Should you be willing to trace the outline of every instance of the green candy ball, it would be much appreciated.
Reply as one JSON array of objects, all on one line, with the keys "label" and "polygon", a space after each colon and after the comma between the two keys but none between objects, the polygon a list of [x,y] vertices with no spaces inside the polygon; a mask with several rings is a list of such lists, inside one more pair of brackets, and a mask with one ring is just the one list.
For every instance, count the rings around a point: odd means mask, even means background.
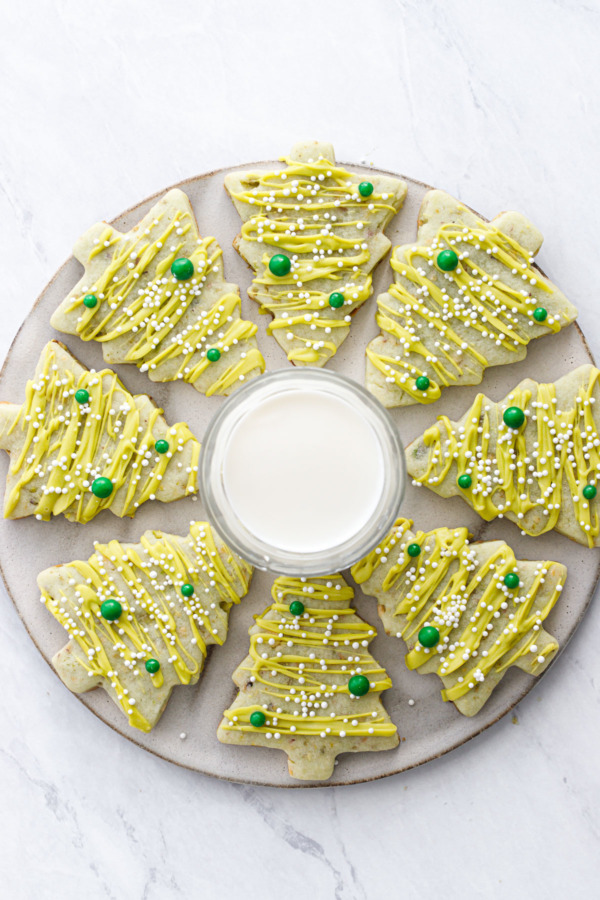
[{"label": "green candy ball", "polygon": [[371,182],[361,182],[358,187],[359,194],[363,197],[369,197],[373,193],[374,187]]},{"label": "green candy ball", "polygon": [[181,592],[184,597],[191,597],[194,593],[194,587],[191,583],[186,583],[181,586]]},{"label": "green candy ball", "polygon": [[174,260],[171,266],[171,272],[177,281],[185,281],[190,279],[194,273],[194,266],[191,260],[187,258],[179,258]]},{"label": "green candy ball", "polygon": [[543,322],[547,317],[548,313],[546,309],[542,307],[539,307],[534,310],[533,314],[533,318],[538,322]]},{"label": "green candy ball", "polygon": [[525,420],[525,415],[523,410],[518,407],[513,406],[506,409],[503,414],[503,420],[506,426],[515,429],[521,428]]},{"label": "green candy ball", "polygon": [[169,452],[169,444],[165,439],[160,439],[156,441],[154,446],[157,453],[162,454]]},{"label": "green candy ball", "polygon": [[291,269],[291,261],[289,257],[283,254],[276,254],[270,258],[268,267],[271,273],[278,277],[282,277],[288,274]]},{"label": "green candy ball", "polygon": [[440,638],[440,634],[438,629],[432,626],[425,626],[418,632],[418,642],[424,647],[431,648],[437,645]]},{"label": "green candy ball", "polygon": [[416,388],[420,391],[427,391],[430,385],[430,379],[426,376],[418,376],[415,382]]},{"label": "green candy ball", "polygon": [[330,294],[328,302],[331,307],[335,309],[341,308],[344,304],[345,300],[343,293],[339,292],[334,292]]},{"label": "green candy ball", "polygon": [[91,309],[96,306],[98,302],[97,297],[93,294],[86,294],[83,299],[83,303],[86,308]]},{"label": "green candy ball", "polygon": [[505,586],[511,590],[513,590],[519,587],[520,581],[518,574],[514,572],[510,572],[512,573],[507,573],[503,580]]},{"label": "green candy ball", "polygon": [[146,671],[151,674],[156,674],[160,669],[160,662],[153,658],[149,658],[145,664]]},{"label": "green candy ball", "polygon": [[211,362],[215,362],[219,360],[221,356],[221,351],[217,348],[210,348],[207,352],[207,359]]},{"label": "green candy ball", "polygon": [[421,551],[420,545],[416,543],[410,543],[407,548],[407,552],[410,557],[414,558],[420,555]]},{"label": "green candy ball", "polygon": [[458,477],[457,482],[458,486],[463,489],[468,489],[472,484],[472,478],[469,474],[465,473]]},{"label": "green candy ball", "polygon": [[298,600],[294,600],[289,605],[289,609],[290,613],[294,616],[300,616],[305,612],[305,607],[303,603]]},{"label": "green candy ball", "polygon": [[458,267],[459,261],[458,255],[452,250],[447,249],[440,252],[437,257],[437,267],[443,271],[453,271]]},{"label": "green candy ball", "polygon": [[250,714],[250,723],[253,727],[259,728],[264,726],[266,722],[266,717],[263,711],[256,710]]},{"label": "green candy ball", "polygon": [[122,606],[120,602],[114,599],[107,599],[101,605],[100,610],[102,617],[108,621],[115,621],[122,615]]},{"label": "green candy ball", "polygon": [[597,487],[591,484],[587,484],[583,489],[582,493],[584,498],[588,500],[592,499],[596,496],[597,492]]},{"label": "green candy ball", "polygon": [[80,389],[76,391],[74,396],[77,403],[81,405],[88,403],[90,396],[88,391],[84,389]]},{"label": "green candy ball", "polygon": [[103,499],[109,497],[113,490],[113,484],[111,480],[105,477],[99,477],[94,480],[91,486],[92,493],[97,497]]},{"label": "green candy ball", "polygon": [[354,675],[349,679],[348,686],[350,693],[355,696],[363,696],[368,693],[370,686],[369,679],[363,675]]}]

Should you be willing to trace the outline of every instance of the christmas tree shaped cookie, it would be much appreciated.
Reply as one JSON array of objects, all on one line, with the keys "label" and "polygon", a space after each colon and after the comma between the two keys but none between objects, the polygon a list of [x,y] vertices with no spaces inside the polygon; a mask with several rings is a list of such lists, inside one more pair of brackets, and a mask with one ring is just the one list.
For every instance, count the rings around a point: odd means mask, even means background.
[{"label": "christmas tree shaped cookie", "polygon": [[459,495],[486,521],[504,516],[520,526],[522,533],[534,536],[553,530],[591,548],[600,545],[597,488],[600,465],[600,440],[599,431],[600,399],[599,370],[585,364],[551,384],[541,384],[529,379],[524,380],[498,404],[479,394],[470,408],[457,423],[444,416],[406,449],[407,468],[415,485],[424,485],[444,497]]},{"label": "christmas tree shaped cookie", "polygon": [[84,368],[62,344],[52,340],[43,350],[33,380],[27,383],[25,402],[21,405],[0,403],[0,447],[11,454],[4,505],[4,517],[13,518],[35,515],[38,520],[49,520],[52,515],[64,514],[70,521],[87,522],[105,508],[120,516],[133,516],[139,506],[148,500],[172,501],[197,491],[197,474],[200,445],[184,422],[169,426],[148,395],[131,395],[111,370],[94,371]]},{"label": "christmas tree shaped cookie", "polygon": [[505,211],[488,224],[446,193],[436,190],[427,193],[421,206],[416,243],[395,248],[391,260],[395,281],[378,299],[377,323],[382,333],[367,346],[366,386],[387,407],[434,402],[446,386],[480,383],[486,367],[513,363],[525,357],[529,340],[557,332],[576,318],[577,311],[561,292],[531,264],[542,243],[542,235],[521,213]]},{"label": "christmas tree shaped cookie", "polygon": [[218,727],[218,739],[225,743],[253,745],[281,749],[287,754],[290,774],[297,779],[324,780],[332,775],[336,755],[346,752],[385,750],[398,746],[397,730],[382,705],[379,694],[391,686],[391,679],[366,649],[376,634],[375,629],[359,617],[352,607],[354,592],[339,574],[327,577],[308,579],[279,577],[272,587],[273,604],[255,618],[257,623],[250,629],[250,653],[233,674],[239,693]]},{"label": "christmas tree shaped cookie", "polygon": [[403,203],[406,193],[406,183],[388,176],[353,173],[337,165],[331,144],[306,142],[294,146],[283,170],[238,171],[225,176],[225,185],[244,223],[234,245],[256,274],[249,295],[260,304],[261,311],[274,316],[268,330],[283,348],[291,362],[302,365],[324,366],[349,334],[351,316],[372,293],[372,271],[392,245],[382,232]]},{"label": "christmas tree shaped cookie", "polygon": [[105,222],[95,224],[77,242],[73,253],[86,269],[83,277],[54,313],[50,322],[57,330],[102,343],[104,358],[109,363],[133,363],[146,373],[153,382],[186,381],[206,395],[230,393],[244,381],[264,371],[264,361],[255,341],[256,325],[240,318],[241,304],[238,287],[224,281],[222,251],[213,237],[201,238],[188,197],[179,189],[168,192],[131,231],[124,234]]},{"label": "christmas tree shaped cookie", "polygon": [[53,658],[53,664],[67,688],[79,694],[101,686],[128,717],[130,725],[147,732],[158,722],[174,686],[196,684],[203,668],[208,646],[223,643],[227,635],[229,611],[247,592],[252,573],[251,567],[233,553],[205,522],[193,522],[186,537],[155,531],[144,532],[139,544],[123,544],[115,539],[106,544],[95,544],[95,551],[88,561],[76,561],[45,570],[37,577],[42,601],[70,635],[69,643]]},{"label": "christmas tree shaped cookie", "polygon": [[479,711],[510,667],[517,666],[527,673],[538,676],[547,667],[559,649],[556,640],[543,629],[543,623],[559,597],[566,577],[566,568],[557,562],[517,560],[511,548],[503,541],[469,543],[467,528],[438,528],[428,532],[412,532],[412,520],[399,519],[384,541],[352,569],[352,575],[366,593],[377,598],[381,617],[387,633],[403,639],[409,647],[405,665],[422,673],[436,673],[443,681],[442,699],[453,702],[461,713],[470,717]]}]

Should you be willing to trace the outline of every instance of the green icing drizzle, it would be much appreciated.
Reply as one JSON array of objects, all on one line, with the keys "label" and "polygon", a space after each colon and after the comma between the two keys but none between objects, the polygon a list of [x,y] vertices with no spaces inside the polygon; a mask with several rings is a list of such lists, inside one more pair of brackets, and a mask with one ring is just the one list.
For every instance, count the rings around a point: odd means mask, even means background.
[{"label": "green icing drizzle", "polygon": [[[401,201],[394,193],[375,192],[367,198],[361,197],[358,190],[359,177],[325,159],[301,162],[283,158],[288,167],[280,172],[262,173],[255,187],[231,194],[235,199],[257,208],[257,212],[242,227],[242,240],[265,246],[260,270],[254,280],[252,296],[261,304],[261,312],[269,312],[274,317],[268,328],[269,333],[284,329],[290,343],[288,359],[295,363],[323,365],[337,350],[337,345],[329,336],[336,330],[348,331],[351,314],[371,295],[372,288],[369,240],[382,230],[400,206]],[[290,255],[291,269],[288,275],[277,277],[269,271],[268,262],[273,253],[283,253]],[[334,290],[344,294],[345,302],[338,310],[329,306],[328,297]]]},{"label": "green icing drizzle", "polygon": [[[139,406],[147,404],[147,398],[130,395],[112,370],[85,371],[77,378],[70,369],[58,365],[53,347],[50,343],[45,350],[35,379],[27,384],[25,401],[7,431],[8,435],[21,433],[20,449],[11,455],[10,473],[16,480],[5,500],[5,516],[10,518],[25,491],[32,497],[41,491],[41,497],[30,510],[42,521],[63,513],[77,522],[87,522],[103,509],[113,507],[116,501],[122,508],[118,515],[132,516],[141,504],[155,497],[167,472],[177,465],[179,454],[191,444],[191,464],[180,494],[197,492],[197,473],[200,445],[184,423],[178,423],[165,430],[160,421],[161,409],[153,406],[146,423],[142,419]],[[107,498],[96,497],[91,491],[92,481],[99,477],[109,478],[115,488]],[[168,436],[173,448],[173,453],[157,454],[154,450],[156,439]],[[75,391],[84,388],[90,394],[88,403],[80,406],[74,398]]]},{"label": "green icing drizzle", "polygon": [[[175,219],[162,225],[163,214],[158,212],[150,228],[123,236],[108,225],[89,255],[89,261],[113,248],[112,257],[97,280],[85,286],[66,309],[67,314],[78,309],[77,334],[84,340],[107,342],[128,340],[121,361],[136,364],[142,371],[169,370],[168,380],[182,380],[194,384],[208,369],[215,377],[205,392],[208,396],[225,393],[255,370],[264,371],[264,358],[252,343],[238,355],[239,346],[253,338],[257,330],[257,325],[240,318],[241,300],[237,293],[225,290],[206,305],[206,282],[223,254],[214,238],[197,239],[191,252],[185,252],[192,237],[185,239],[191,229],[196,234],[195,225],[187,212],[181,211]],[[184,252],[194,265],[194,275],[189,280],[179,281],[170,273],[171,264]],[[217,347],[225,357],[222,364],[216,370],[206,355],[210,347]],[[94,308],[87,308],[83,300],[91,292],[100,300]],[[237,361],[229,364],[225,355],[234,348]]]},{"label": "green icing drizzle", "polygon": [[[255,617],[257,623],[250,631],[250,667],[243,669],[255,695],[264,704],[234,705],[224,713],[223,730],[259,732],[277,737],[282,735],[319,737],[386,736],[395,734],[396,728],[382,711],[373,710],[374,695],[391,687],[391,679],[365,648],[377,634],[373,627],[359,618],[351,605],[354,593],[339,574],[324,578],[302,579],[281,577],[276,580],[272,590],[273,604],[261,615]],[[371,683],[371,693],[360,700],[351,700],[348,681],[357,672],[367,676]],[[288,607],[294,599],[300,599],[306,610],[299,616],[292,615]],[[250,715],[261,710],[266,716],[265,724],[258,728],[250,723]],[[341,696],[345,698],[344,711],[334,714],[327,708],[339,703]]]},{"label": "green icing drizzle", "polygon": [[[461,375],[472,370],[473,364],[483,368],[491,364],[484,348],[487,341],[495,349],[501,347],[508,353],[516,353],[534,337],[559,330],[572,319],[563,312],[549,315],[540,323],[533,315],[540,302],[531,289],[550,294],[555,290],[532,265],[533,256],[515,240],[491,225],[481,222],[477,228],[460,227],[454,224],[443,224],[431,245],[397,248],[390,262],[397,279],[378,300],[377,323],[387,338],[383,349],[379,338],[367,347],[367,357],[388,383],[396,385],[420,403],[431,403],[438,399],[443,388],[457,382]],[[436,264],[438,253],[451,248],[459,255],[460,263],[454,271],[440,271]],[[431,380],[427,392],[419,391],[414,381],[423,374]],[[501,275],[489,271],[488,261],[503,266]],[[486,262],[480,261],[483,252]]]},{"label": "green icing drizzle", "polygon": [[[456,674],[456,683],[442,691],[443,700],[456,700],[468,694],[491,673],[500,673],[527,656],[527,669],[534,675],[548,656],[559,648],[556,640],[540,637],[540,627],[559,598],[565,575],[558,576],[552,592],[543,605],[539,603],[538,594],[553,563],[548,561],[538,562],[533,580],[526,590],[509,590],[503,582],[506,574],[518,571],[518,563],[511,548],[503,542],[483,563],[478,561],[476,546],[470,545],[467,528],[450,529],[442,527],[428,532],[411,533],[412,520],[399,519],[390,533],[374,550],[352,568],[352,574],[357,583],[364,584],[379,570],[384,573],[376,595],[384,599],[399,628],[397,636],[403,638],[411,649],[405,659],[408,669],[417,669],[436,660],[436,672],[440,677]],[[425,626],[432,626],[439,630],[440,638],[437,647],[427,648],[418,643],[418,632]],[[413,541],[423,549],[417,558],[411,557],[406,550]],[[474,609],[474,594],[478,602]]]},{"label": "green icing drizzle", "polygon": [[[415,481],[435,487],[449,477],[453,466],[471,476],[472,486],[464,497],[483,519],[488,521],[502,514],[516,521],[525,533],[536,535],[557,528],[562,513],[572,509],[574,522],[578,523],[583,540],[592,548],[600,531],[596,500],[587,500],[582,489],[589,483],[595,483],[600,469],[600,438],[593,411],[596,399],[593,395],[600,373],[592,367],[586,384],[581,385],[568,408],[559,409],[554,384],[538,384],[534,395],[530,389],[515,388],[501,404],[490,404],[482,393],[477,396],[463,425],[457,427],[444,415],[422,436],[429,453],[426,469]],[[513,405],[524,411],[529,420],[523,429],[509,429],[502,420],[502,409]]]},{"label": "green icing drizzle", "polygon": [[[251,574],[250,568],[234,557],[225,545],[217,544],[208,523],[192,522],[188,539],[153,531],[143,535],[139,545],[123,544],[116,540],[95,545],[95,552],[87,562],[75,561],[68,564],[66,578],[53,584],[41,577],[43,602],[82,651],[77,660],[91,678],[106,679],[106,687],[129,718],[130,725],[149,732],[151,724],[136,705],[135,681],[150,682],[160,696],[165,685],[165,673],[174,673],[177,683],[188,684],[196,681],[203,666],[208,644],[223,644],[227,631],[227,612],[247,591]],[[123,612],[115,622],[106,621],[100,614],[102,601],[115,598],[122,604]],[[155,673],[146,674],[144,663],[149,657],[158,660],[161,666]],[[182,583],[194,583],[195,594],[184,598],[179,589]]]}]

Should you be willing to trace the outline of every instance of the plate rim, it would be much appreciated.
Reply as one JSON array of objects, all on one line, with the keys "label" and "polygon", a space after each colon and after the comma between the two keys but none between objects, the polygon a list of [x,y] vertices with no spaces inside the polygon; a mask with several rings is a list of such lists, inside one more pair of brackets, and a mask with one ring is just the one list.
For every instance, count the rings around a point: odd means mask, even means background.
[{"label": "plate rim", "polygon": [[[281,789],[299,789],[345,787],[377,781],[413,770],[443,757],[468,743],[496,724],[517,706],[536,686],[561,656],[577,631],[587,613],[600,582],[600,557],[597,561],[594,585],[567,638],[562,642],[558,652],[546,669],[538,676],[524,683],[516,698],[495,717],[467,736],[456,740],[449,746],[416,762],[396,767],[391,771],[336,782],[331,779],[321,782],[306,782],[300,781],[283,784],[275,784],[264,780],[223,775],[182,761],[173,759],[156,749],[142,744],[132,728],[130,732],[120,731],[98,711],[84,702],[85,694],[78,694],[68,689],[32,634],[8,584],[0,554],[0,576],[7,594],[29,638],[48,667],[69,695],[74,698],[114,733],[124,738],[143,751],[180,768],[225,782]],[[183,179],[155,192],[130,206],[106,222],[112,225],[173,189],[185,189],[186,185],[236,170],[243,170],[257,166],[279,165],[282,160],[261,160],[222,167]],[[3,377],[19,335],[47,292],[74,258],[72,253],[56,270],[37,296],[14,335],[0,369],[0,382]],[[392,176],[428,190],[443,190],[413,177],[366,164],[338,161],[336,165]],[[591,364],[597,365],[579,321],[575,320],[569,327],[574,328]],[[461,200],[464,206],[484,221],[490,220]],[[208,650],[204,668],[208,665],[213,649],[212,645]],[[547,277],[540,265],[534,264],[542,276]],[[202,673],[198,685],[202,684]],[[147,395],[153,398],[150,390]]]}]

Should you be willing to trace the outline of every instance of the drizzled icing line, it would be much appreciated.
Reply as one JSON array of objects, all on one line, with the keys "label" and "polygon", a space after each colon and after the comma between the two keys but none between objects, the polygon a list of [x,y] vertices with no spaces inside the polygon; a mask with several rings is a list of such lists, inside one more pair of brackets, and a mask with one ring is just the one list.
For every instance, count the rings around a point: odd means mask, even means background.
[{"label": "drizzled icing line", "polygon": [[[529,341],[546,333],[555,333],[574,319],[576,310],[565,301],[559,302],[557,289],[532,266],[534,255],[494,225],[479,220],[476,228],[447,223],[440,227],[430,245],[397,247],[391,261],[396,280],[378,300],[377,322],[385,339],[377,338],[367,346],[367,359],[390,386],[398,388],[414,402],[431,403],[438,399],[443,388],[461,382],[476,383],[486,367],[522,358]],[[436,263],[438,255],[446,250],[456,253],[459,263],[453,271],[442,271]],[[541,322],[533,313],[548,303],[554,304]],[[420,391],[415,381],[420,377],[429,379],[429,388]]]},{"label": "drizzled icing line", "polygon": [[[586,499],[583,492],[586,485],[596,486],[600,464],[600,439],[594,408],[599,395],[598,381],[600,372],[592,366],[584,366],[554,384],[540,384],[527,379],[497,405],[479,393],[468,412],[458,424],[443,416],[423,434],[423,450],[428,455],[424,464],[417,464],[410,447],[407,452],[408,466],[416,484],[425,484],[434,490],[443,489],[456,473],[467,473],[473,484],[469,490],[459,492],[484,520],[505,516],[518,524],[524,534],[537,535],[556,529],[591,547],[596,545],[600,530],[597,499]],[[509,428],[503,421],[503,412],[512,405],[524,411],[526,423],[522,429]],[[560,384],[561,409],[556,390]],[[566,393],[561,386],[568,382],[569,389]]]},{"label": "drizzled icing line", "polygon": [[[163,707],[174,683],[188,684],[197,682],[209,644],[223,644],[227,633],[228,611],[247,591],[253,570],[216,538],[207,522],[192,522],[187,538],[156,531],[145,532],[137,546],[113,540],[106,544],[95,543],[95,551],[88,561],[76,561],[41,573],[38,579],[42,601],[80,649],[75,658],[91,680],[89,687],[102,684],[128,717],[130,725],[149,732]],[[123,612],[116,621],[107,621],[101,614],[102,603],[108,599],[120,601]],[[152,675],[145,670],[143,662],[149,658],[160,661],[160,669]],[[190,596],[182,596],[181,585],[193,585],[194,593]],[[54,661],[61,673],[61,654]],[[140,706],[154,714],[148,719]]]},{"label": "drizzled icing line", "polygon": [[[236,683],[244,685],[234,705],[225,712],[221,730],[263,735],[274,740],[289,736],[327,739],[365,736],[392,736],[397,732],[379,702],[373,707],[373,695],[391,687],[391,679],[365,648],[377,634],[374,628],[359,618],[351,605],[354,593],[339,574],[315,579],[277,578],[272,589],[273,604],[255,618],[256,623],[250,631],[250,654],[235,674]],[[358,673],[370,679],[370,693],[365,697],[356,698],[351,695],[347,682]],[[289,605],[293,599],[300,599],[306,608],[298,617],[290,612]],[[266,723],[258,728],[250,723],[252,712],[264,712]],[[256,701],[246,704],[245,697]]]},{"label": "drizzled icing line", "polygon": [[[167,194],[136,229],[123,235],[110,226],[96,226],[81,240],[78,256],[86,267],[86,276],[62,306],[53,323],[62,330],[72,330],[84,340],[94,340],[115,346],[107,348],[111,361],[135,364],[152,378],[161,381],[182,380],[193,384],[208,395],[229,393],[249,376],[264,371],[264,361],[254,339],[257,329],[255,324],[240,318],[241,300],[234,286],[223,282],[222,252],[214,237],[200,238],[187,198],[178,190]],[[179,281],[170,271],[172,263],[180,257],[188,258],[194,265],[193,277]],[[223,358],[216,364],[206,356],[210,348],[217,348]],[[97,304],[88,309],[83,301],[90,294],[97,298]]]},{"label": "drizzled icing line", "polygon": [[[269,312],[273,317],[267,332],[275,335],[286,351],[289,360],[298,364],[324,365],[347,335],[352,314],[373,292],[370,272],[390,244],[381,237],[381,232],[402,204],[407,189],[401,181],[370,176],[375,190],[366,198],[359,193],[359,177],[321,156],[302,161],[292,157],[282,159],[288,168],[277,172],[237,173],[241,184],[253,184],[246,190],[235,190],[233,181],[227,180],[226,184],[241,213],[247,217],[241,231],[242,251],[257,273],[250,294],[260,305],[261,312]],[[290,257],[291,266],[288,275],[273,275],[268,266],[273,253],[283,253]],[[343,295],[343,304],[337,309],[329,305],[329,297],[334,291]],[[253,249],[245,252],[243,243]]]},{"label": "drizzled icing line", "polygon": [[[366,593],[375,595],[384,608],[382,615],[388,631],[403,639],[410,649],[406,657],[406,667],[437,673],[445,682],[444,700],[458,701],[475,691],[491,676],[494,685],[509,666],[517,664],[532,674],[539,674],[558,650],[558,643],[540,627],[559,598],[566,576],[566,567],[550,561],[526,562],[517,560],[511,548],[502,541],[470,544],[467,528],[438,528],[428,532],[412,532],[412,520],[399,519],[384,540],[369,554],[352,568],[352,575]],[[422,628],[436,628],[439,636],[435,647],[422,646],[419,637]],[[513,572],[519,576],[518,588],[510,589],[504,580]],[[407,549],[421,548],[412,556]],[[477,710],[481,704],[473,698]]]},{"label": "drizzled icing line", "polygon": [[[65,514],[71,520],[87,522],[103,509],[111,509],[119,516],[132,516],[141,504],[152,499],[164,499],[163,479],[172,479],[177,470],[177,487],[172,489],[176,496],[196,492],[200,445],[184,423],[167,426],[159,410],[146,396],[129,394],[113,371],[107,369],[97,372],[85,369],[56,342],[50,342],[44,350],[33,381],[27,382],[25,402],[5,425],[0,437],[2,446],[11,450],[8,491],[5,500],[5,518],[16,513],[25,494],[29,505],[28,513],[45,522],[53,515]],[[109,478],[114,488],[108,498],[95,497],[90,488],[97,477]],[[167,438],[170,451],[161,455],[154,450],[155,440]],[[76,391],[88,392],[88,402],[79,404],[75,398]]]}]

